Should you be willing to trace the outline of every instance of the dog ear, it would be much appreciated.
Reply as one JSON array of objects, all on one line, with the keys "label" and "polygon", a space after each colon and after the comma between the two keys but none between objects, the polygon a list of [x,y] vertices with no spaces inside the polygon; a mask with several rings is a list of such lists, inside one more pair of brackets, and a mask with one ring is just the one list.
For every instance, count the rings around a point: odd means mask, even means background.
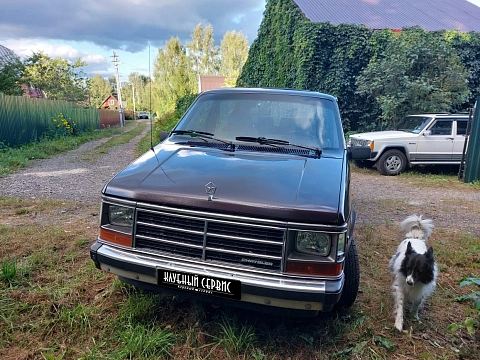
[{"label": "dog ear", "polygon": [[407,245],[406,253],[404,254],[408,255],[412,254],[414,252],[412,246],[411,247],[411,242],[409,241]]},{"label": "dog ear", "polygon": [[426,254],[425,254],[427,258],[432,259],[434,258],[433,249],[433,247],[429,247],[427,250]]}]

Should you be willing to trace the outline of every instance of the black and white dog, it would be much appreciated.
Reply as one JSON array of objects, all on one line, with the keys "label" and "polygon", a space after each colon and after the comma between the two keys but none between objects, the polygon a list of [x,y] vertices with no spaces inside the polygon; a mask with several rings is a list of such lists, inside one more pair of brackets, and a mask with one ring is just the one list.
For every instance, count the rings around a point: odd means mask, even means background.
[{"label": "black and white dog", "polygon": [[391,259],[389,263],[389,269],[393,277],[392,289],[395,306],[395,328],[399,331],[403,331],[403,325],[404,307],[407,303],[411,304],[410,310],[418,320],[418,310],[423,304],[424,300],[434,292],[436,286],[436,282],[438,271],[434,256],[432,247],[427,247],[427,241],[433,230],[434,226],[432,220],[422,218],[421,216],[411,215],[404,220],[399,227],[406,233],[406,238],[399,245],[396,253]]}]

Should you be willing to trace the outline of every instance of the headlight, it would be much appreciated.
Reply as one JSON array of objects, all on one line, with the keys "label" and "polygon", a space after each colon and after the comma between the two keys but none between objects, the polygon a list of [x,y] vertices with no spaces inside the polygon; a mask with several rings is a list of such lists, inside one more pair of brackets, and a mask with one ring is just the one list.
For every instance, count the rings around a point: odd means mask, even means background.
[{"label": "headlight", "polygon": [[331,238],[330,234],[315,232],[300,231],[297,233],[296,244],[295,242],[296,251],[303,253],[324,256],[328,255],[330,251]]},{"label": "headlight", "polygon": [[134,209],[132,208],[124,207],[122,206],[110,205],[108,211],[109,223],[113,225],[129,227],[133,227],[133,223]]}]

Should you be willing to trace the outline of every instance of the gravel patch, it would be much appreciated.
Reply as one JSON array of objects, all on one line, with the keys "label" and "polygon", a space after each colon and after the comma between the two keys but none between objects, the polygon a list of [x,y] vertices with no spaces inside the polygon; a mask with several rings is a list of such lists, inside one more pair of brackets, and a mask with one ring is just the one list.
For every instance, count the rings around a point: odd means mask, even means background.
[{"label": "gravel patch", "polygon": [[381,176],[373,172],[369,173],[352,172],[352,201],[357,211],[357,224],[379,224],[393,221],[399,223],[409,215],[416,214],[433,220],[436,228],[443,228],[452,231],[460,231],[469,233],[480,238],[480,190],[474,189],[455,189],[442,187],[418,186],[396,177]]},{"label": "gravel patch", "polygon": [[71,200],[86,203],[93,203],[100,204],[102,188],[114,175],[132,162],[135,158],[134,150],[136,145],[148,131],[148,126],[144,131],[127,143],[110,148],[108,153],[96,157],[93,161],[84,160],[88,152],[108,141],[108,138],[86,143],[75,149],[48,159],[33,160],[31,165],[27,168],[0,179],[0,195],[7,197],[16,197],[32,199],[50,199]]}]

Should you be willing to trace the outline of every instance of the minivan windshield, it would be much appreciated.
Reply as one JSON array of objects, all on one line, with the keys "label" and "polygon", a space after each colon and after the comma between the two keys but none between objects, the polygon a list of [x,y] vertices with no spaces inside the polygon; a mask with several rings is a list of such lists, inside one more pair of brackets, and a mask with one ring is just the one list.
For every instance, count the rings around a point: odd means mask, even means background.
[{"label": "minivan windshield", "polygon": [[343,148],[344,142],[336,103],[328,99],[316,96],[304,96],[273,93],[224,92],[205,94],[201,95],[184,116],[175,129],[185,131],[189,130],[206,132],[213,134],[215,138],[236,142],[246,138],[259,138],[274,139],[300,145],[324,149],[336,149]]},{"label": "minivan windshield", "polygon": [[431,121],[432,117],[426,116],[407,116],[404,118],[399,122],[395,128],[395,130],[409,132],[417,134],[421,132],[425,127]]}]

